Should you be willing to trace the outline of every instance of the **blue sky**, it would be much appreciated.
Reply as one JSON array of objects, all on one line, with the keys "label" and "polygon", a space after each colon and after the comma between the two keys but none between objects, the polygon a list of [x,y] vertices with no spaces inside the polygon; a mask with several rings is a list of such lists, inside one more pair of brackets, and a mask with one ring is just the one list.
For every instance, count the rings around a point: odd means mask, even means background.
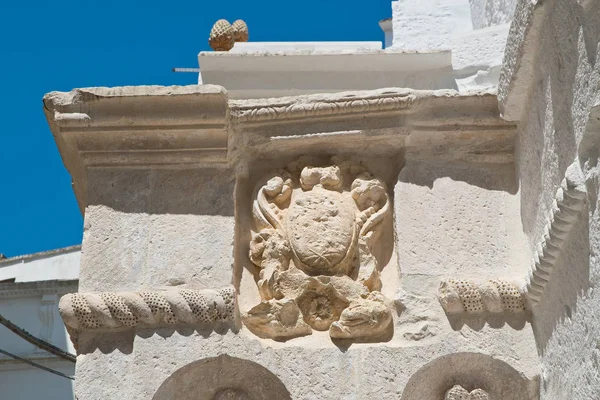
[{"label": "blue sky", "polygon": [[208,49],[207,38],[212,25],[218,19],[244,19],[249,27],[251,41],[341,41],[384,40],[377,21],[391,16],[390,0],[359,1],[355,0],[253,1],[135,1],[33,0],[18,2],[0,0],[0,75],[3,79],[0,100],[1,129],[0,138],[0,253],[13,256],[79,244],[82,236],[82,219],[72,191],[70,177],[63,165],[42,110],[42,96],[51,90],[68,91],[77,87],[157,84],[162,85],[193,85],[198,77],[194,74],[176,74],[171,72],[172,67],[197,67],[197,52]]}]

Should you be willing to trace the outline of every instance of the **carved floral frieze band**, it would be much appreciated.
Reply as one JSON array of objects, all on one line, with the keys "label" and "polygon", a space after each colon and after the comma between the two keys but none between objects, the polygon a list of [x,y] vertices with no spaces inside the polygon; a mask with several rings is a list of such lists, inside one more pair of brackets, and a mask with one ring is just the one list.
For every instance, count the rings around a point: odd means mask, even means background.
[{"label": "carved floral frieze band", "polygon": [[552,209],[550,220],[545,229],[545,234],[540,242],[534,255],[534,264],[528,278],[527,287],[527,296],[532,306],[540,301],[549,278],[562,251],[562,247],[567,240],[574,226],[580,217],[585,206],[587,195],[584,176],[577,161],[568,167],[560,188],[557,190]]},{"label": "carved floral frieze band", "polygon": [[[295,118],[304,118],[310,116],[326,116],[333,115],[401,110],[409,107],[421,97],[418,92],[404,89],[391,89],[386,91],[368,92],[343,96],[337,95],[324,96],[318,99],[286,98],[276,101],[272,99],[263,105],[260,101],[252,105],[248,105],[244,102],[236,103],[235,101],[231,102],[231,112],[239,122],[256,122]],[[447,95],[449,91],[440,90],[437,94],[441,96]]]},{"label": "carved floral frieze band", "polygon": [[439,300],[446,313],[451,314],[461,314],[465,313],[472,314],[484,313],[523,312],[526,310],[523,294],[515,284],[500,280],[491,280],[482,283],[478,283],[468,280],[462,280],[451,279],[441,282],[438,293]]},{"label": "carved floral frieze band", "polygon": [[250,259],[259,268],[258,287],[262,302],[244,314],[244,324],[259,337],[285,339],[310,334],[312,330],[329,331],[331,338],[372,338],[382,334],[390,325],[392,318],[387,299],[379,292],[381,285],[379,263],[373,253],[383,220],[390,217],[390,203],[386,186],[363,166],[355,163],[334,159],[331,164],[323,166],[304,165],[302,160],[270,176],[258,186],[253,206],[254,228],[250,245]]},{"label": "carved floral frieze band", "polygon": [[59,310],[65,324],[70,331],[74,332],[102,328],[117,328],[143,326],[161,326],[175,324],[196,324],[201,323],[210,324],[218,322],[235,321],[236,299],[235,290],[232,286],[215,290],[170,289],[159,291],[83,293],[67,294],[60,299]]}]

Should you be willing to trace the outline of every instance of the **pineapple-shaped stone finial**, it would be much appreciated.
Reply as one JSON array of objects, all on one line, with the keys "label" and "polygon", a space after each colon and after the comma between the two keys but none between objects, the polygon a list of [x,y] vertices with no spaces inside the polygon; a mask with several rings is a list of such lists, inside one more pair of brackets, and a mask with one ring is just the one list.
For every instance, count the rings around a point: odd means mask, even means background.
[{"label": "pineapple-shaped stone finial", "polygon": [[249,33],[247,24],[243,21],[243,20],[239,19],[232,24],[234,39],[235,42],[247,42],[249,39]]},{"label": "pineapple-shaped stone finial", "polygon": [[209,44],[211,48],[215,51],[228,51],[232,48],[234,44],[234,40],[233,29],[231,25],[228,21],[224,19],[219,19],[213,26],[210,33],[209,40]]}]

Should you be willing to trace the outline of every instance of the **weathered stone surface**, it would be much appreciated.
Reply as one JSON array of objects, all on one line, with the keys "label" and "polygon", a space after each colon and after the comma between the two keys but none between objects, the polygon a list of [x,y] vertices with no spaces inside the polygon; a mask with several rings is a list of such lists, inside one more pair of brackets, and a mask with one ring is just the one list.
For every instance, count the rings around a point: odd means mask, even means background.
[{"label": "weathered stone surface", "polygon": [[[532,10],[533,18],[517,18],[513,24],[515,43],[531,43],[536,48],[522,52],[506,49],[516,64],[529,65],[532,73],[520,75],[512,71],[503,78],[508,82],[529,83],[529,94],[514,106],[520,110],[519,156],[518,160],[521,185],[521,212],[524,230],[537,257],[530,262],[536,275],[529,280],[538,304],[532,308],[536,343],[541,356],[541,372],[540,399],[547,400],[570,398],[593,398],[600,391],[600,379],[597,372],[598,354],[594,339],[600,332],[597,311],[600,297],[596,289],[600,276],[600,241],[598,149],[597,111],[599,95],[600,69],[598,49],[600,18],[600,4],[591,1],[573,2],[556,0],[539,2],[519,1],[518,9]],[[560,214],[559,199],[565,199],[562,184],[567,174],[573,167],[580,168],[587,192],[580,214],[571,214],[568,223],[555,228],[569,234],[559,238],[553,226],[555,212]],[[561,241],[558,249],[553,243]]]},{"label": "weathered stone surface", "polygon": [[[384,296],[377,291],[381,289],[379,261],[376,256],[381,225],[390,217],[390,203],[384,183],[374,177],[360,164],[334,159],[331,165],[320,166],[312,165],[308,159],[301,159],[284,170],[279,171],[258,185],[252,207],[254,222],[249,258],[259,269],[258,286],[263,302],[260,309],[254,308],[248,312],[251,330],[259,332],[261,337],[268,337],[271,326],[273,338],[297,336],[296,320],[289,322],[277,321],[284,316],[279,310],[263,320],[264,328],[257,327],[256,313],[265,314],[264,307],[280,307],[273,303],[263,303],[274,298],[294,300],[305,322],[316,331],[329,330],[333,338],[356,338],[379,337],[386,328],[391,328],[392,317]],[[284,334],[283,326],[295,327],[288,334]]]},{"label": "weathered stone surface", "polygon": [[285,298],[281,300],[264,300],[259,304],[250,309],[243,317],[244,323],[252,333],[262,338],[272,338],[276,340],[285,340],[301,336],[310,335],[312,332],[311,328],[303,319],[302,314],[295,300]]},{"label": "weathered stone surface", "polygon": [[[475,362],[471,359],[463,363],[446,363],[447,368],[437,371],[440,382],[456,374],[469,378],[472,371],[478,371],[492,379],[495,387],[509,388],[535,386],[535,381],[530,381],[538,371],[535,360],[521,357],[518,361],[505,354],[522,354],[532,343],[522,343],[507,329],[494,330],[486,328],[480,332],[469,330],[463,332],[466,337],[457,332],[441,335],[439,340],[424,346],[414,346],[355,344],[347,348],[337,348],[324,334],[319,341],[314,340],[318,332],[306,337],[294,339],[286,344],[260,340],[243,330],[238,334],[231,332],[225,333],[181,332],[165,329],[154,332],[143,332],[132,338],[132,344],[117,346],[112,337],[96,337],[95,342],[99,347],[78,357],[78,384],[75,391],[80,399],[105,399],[116,391],[125,398],[133,400],[151,399],[166,379],[179,369],[193,362],[226,353],[230,356],[252,361],[271,371],[285,385],[292,399],[312,399],[335,400],[346,398],[366,399],[375,395],[384,400],[398,400],[410,377],[426,364],[440,355],[452,354],[458,349],[493,354],[494,358],[517,367],[528,379],[514,373],[518,377],[500,375],[486,363]],[[190,389],[198,385],[204,387],[197,375],[186,383]],[[453,383],[449,383],[432,400],[440,400]],[[429,398],[415,396],[407,399],[429,400]],[[521,400],[529,397],[506,397],[510,400]],[[348,379],[348,371],[352,371],[353,379]],[[431,385],[431,381],[423,380],[423,385]],[[105,385],[105,379],[110,379],[111,385]],[[490,394],[495,392],[482,385]],[[221,372],[224,378],[232,377]],[[86,341],[82,336],[82,347]]]},{"label": "weathered stone surface", "polygon": [[[256,400],[260,399],[291,400],[289,393],[283,384],[274,374],[258,364],[245,360],[222,355],[221,356],[203,360],[190,364],[174,372],[161,386],[151,400],[194,400],[198,399],[217,400]],[[200,388],[197,382],[201,382]]]},{"label": "weathered stone surface", "polygon": [[[515,125],[499,120],[496,98],[490,93],[459,94],[453,91],[415,91],[389,88],[370,92],[228,102],[224,91],[174,89],[175,97],[164,92],[112,96],[116,91],[93,89],[68,95],[52,95],[47,108],[57,137],[69,141],[70,166],[83,174],[75,180],[86,184],[85,195],[80,200],[86,207],[81,290],[142,292],[149,288],[206,288],[235,284],[246,325],[234,330],[213,330],[196,327],[137,328],[126,333],[83,331],[80,336],[76,394],[81,400],[103,398],[147,399],[159,394],[161,384],[179,380],[178,369],[224,354],[255,362],[271,371],[294,399],[399,398],[412,375],[435,358],[460,352],[486,353],[506,362],[519,374],[519,379],[497,380],[496,386],[477,385],[491,395],[509,384],[535,392],[535,377],[538,372],[537,353],[529,322],[486,324],[460,317],[457,324],[448,318],[436,298],[439,281],[453,277],[490,279],[522,276],[531,256],[520,220],[514,160]],[[465,361],[442,371],[435,399],[440,400],[452,386],[449,376],[477,374]],[[207,398],[253,396],[246,388],[228,384],[213,388]],[[180,381],[189,393],[203,383],[189,377]],[[120,129],[92,142],[90,132],[112,130],[116,124]],[[120,303],[110,296],[99,297],[118,311]],[[295,162],[301,154],[315,155],[307,163]],[[206,156],[216,148],[221,156]],[[115,312],[126,322],[129,315]],[[468,383],[455,382],[472,391]]]}]

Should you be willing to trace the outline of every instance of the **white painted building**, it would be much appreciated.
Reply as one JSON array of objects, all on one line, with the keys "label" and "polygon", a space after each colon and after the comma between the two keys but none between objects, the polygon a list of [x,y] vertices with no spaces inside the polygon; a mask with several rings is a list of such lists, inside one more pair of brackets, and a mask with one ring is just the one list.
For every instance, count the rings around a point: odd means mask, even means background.
[{"label": "white painted building", "polygon": [[[64,294],[77,291],[80,259],[80,246],[71,247],[0,260],[0,315],[34,336],[70,353],[75,353],[59,314],[57,305],[60,298]],[[0,398],[8,400],[27,400],[41,398],[52,400],[64,400],[73,399],[73,381],[32,366],[0,353]],[[73,377],[75,371],[75,364],[51,354],[24,340],[4,326],[0,324],[0,349]]]},{"label": "white painted building", "polygon": [[237,42],[230,51],[202,51],[198,56],[200,68],[199,83],[220,85],[226,87],[230,98],[244,99],[359,90],[371,90],[389,87],[401,87],[415,89],[456,89],[462,92],[475,89],[496,89],[498,82],[506,43],[516,1],[480,0],[400,0],[391,2],[392,17],[378,22],[384,34],[384,42]]}]

